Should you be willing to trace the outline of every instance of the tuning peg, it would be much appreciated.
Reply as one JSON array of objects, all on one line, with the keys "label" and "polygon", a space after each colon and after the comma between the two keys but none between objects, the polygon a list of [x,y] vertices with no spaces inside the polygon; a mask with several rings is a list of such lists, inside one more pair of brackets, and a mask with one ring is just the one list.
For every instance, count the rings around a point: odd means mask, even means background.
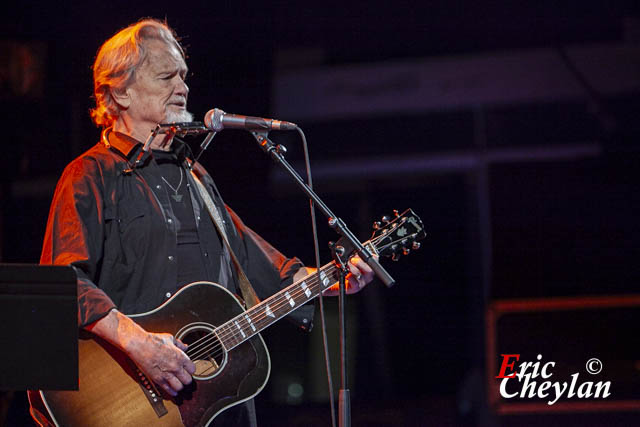
[{"label": "tuning peg", "polygon": [[388,216],[386,215],[381,218],[382,222],[385,222],[383,223],[388,224],[391,220],[392,219]]},{"label": "tuning peg", "polygon": [[400,215],[398,210],[394,209],[393,212],[396,218],[398,218]]},{"label": "tuning peg", "polygon": [[400,257],[401,256],[397,253],[394,253],[392,256],[392,261],[399,261]]},{"label": "tuning peg", "polygon": [[382,223],[379,221],[375,221],[373,224],[373,228],[374,230],[378,230],[382,227]]},{"label": "tuning peg", "polygon": [[412,247],[413,250],[417,250],[421,247],[421,243],[417,242],[413,242]]},{"label": "tuning peg", "polygon": [[408,254],[409,256],[410,250],[411,249],[406,248],[404,248],[403,251],[403,255],[407,256]]}]

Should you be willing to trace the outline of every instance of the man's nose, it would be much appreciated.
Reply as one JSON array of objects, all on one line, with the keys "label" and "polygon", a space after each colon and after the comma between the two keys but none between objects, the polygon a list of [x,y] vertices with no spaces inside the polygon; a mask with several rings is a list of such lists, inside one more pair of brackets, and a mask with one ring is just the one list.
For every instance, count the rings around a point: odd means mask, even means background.
[{"label": "man's nose", "polygon": [[186,98],[189,92],[189,88],[185,81],[180,78],[179,81],[176,86],[175,92],[176,94],[184,96]]}]

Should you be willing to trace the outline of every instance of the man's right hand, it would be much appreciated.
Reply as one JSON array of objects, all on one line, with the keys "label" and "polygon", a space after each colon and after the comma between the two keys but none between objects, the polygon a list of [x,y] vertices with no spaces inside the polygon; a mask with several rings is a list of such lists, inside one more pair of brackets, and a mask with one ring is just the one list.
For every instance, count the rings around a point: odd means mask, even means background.
[{"label": "man's right hand", "polygon": [[195,365],[184,352],[188,348],[185,344],[166,333],[149,333],[128,317],[114,309],[106,316],[90,325],[86,329],[105,339],[123,350],[144,373],[167,393],[172,396],[176,396],[179,391],[192,382],[192,375],[195,371]]}]

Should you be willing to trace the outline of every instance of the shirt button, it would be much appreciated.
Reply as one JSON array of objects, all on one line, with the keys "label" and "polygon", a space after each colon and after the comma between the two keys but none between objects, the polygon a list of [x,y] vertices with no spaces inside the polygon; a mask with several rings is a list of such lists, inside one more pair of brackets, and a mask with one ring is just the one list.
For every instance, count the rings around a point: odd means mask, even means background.
[{"label": "shirt button", "polygon": [[208,257],[208,253],[206,250],[204,253],[205,258],[206,257]]},{"label": "shirt button", "polygon": [[161,189],[161,185],[157,185],[156,187],[159,191]]},{"label": "shirt button", "polygon": [[172,219],[170,218],[166,221],[170,224],[172,223]]},{"label": "shirt button", "polygon": [[197,220],[200,221],[200,216],[197,216]]},{"label": "shirt button", "polygon": [[171,294],[172,293],[168,292],[165,294],[166,298],[170,298],[171,296]]},{"label": "shirt button", "polygon": [[171,255],[169,255],[168,258],[169,261],[173,261],[174,259],[175,258]]}]

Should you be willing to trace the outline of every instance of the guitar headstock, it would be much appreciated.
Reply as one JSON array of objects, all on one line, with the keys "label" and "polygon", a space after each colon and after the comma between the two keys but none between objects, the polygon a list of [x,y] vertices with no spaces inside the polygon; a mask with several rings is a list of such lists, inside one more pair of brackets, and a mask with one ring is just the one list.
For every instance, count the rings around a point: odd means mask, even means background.
[{"label": "guitar headstock", "polygon": [[418,249],[421,244],[417,242],[427,236],[423,224],[419,217],[409,208],[401,214],[394,210],[394,217],[384,216],[381,221],[374,222],[374,231],[369,243],[374,245],[379,256],[390,257],[395,261],[399,259],[401,255],[408,255],[411,250]]}]

